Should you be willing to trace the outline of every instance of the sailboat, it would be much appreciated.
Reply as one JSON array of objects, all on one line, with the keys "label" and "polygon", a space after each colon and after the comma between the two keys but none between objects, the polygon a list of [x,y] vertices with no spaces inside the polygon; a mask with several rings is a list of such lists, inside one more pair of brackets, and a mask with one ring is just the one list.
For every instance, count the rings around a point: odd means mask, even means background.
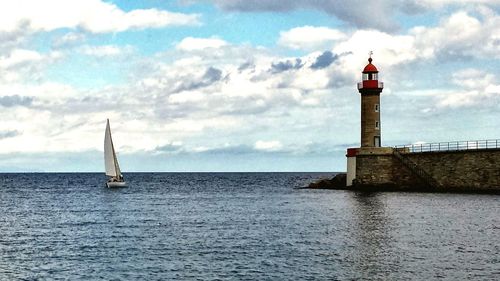
[{"label": "sailboat", "polygon": [[109,119],[107,119],[107,123],[105,132],[104,145],[104,156],[106,175],[110,177],[106,183],[107,188],[118,187],[126,187],[127,185],[123,178],[123,176],[120,170],[113,143],[112,139],[111,134]]}]

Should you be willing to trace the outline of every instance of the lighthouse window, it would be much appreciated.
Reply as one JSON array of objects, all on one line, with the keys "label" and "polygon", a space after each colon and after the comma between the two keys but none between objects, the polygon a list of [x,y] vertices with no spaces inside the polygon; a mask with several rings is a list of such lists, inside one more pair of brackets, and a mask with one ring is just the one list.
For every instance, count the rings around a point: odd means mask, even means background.
[{"label": "lighthouse window", "polygon": [[363,73],[362,77],[363,75],[362,80],[364,81],[368,80],[368,74],[367,73]]},{"label": "lighthouse window", "polygon": [[375,112],[379,112],[379,104],[375,104],[375,109],[374,107]]},{"label": "lighthouse window", "polygon": [[373,77],[372,75],[374,74],[370,73],[368,75],[368,80],[373,80],[372,76]]},{"label": "lighthouse window", "polygon": [[379,129],[379,123],[377,120],[375,123],[375,128],[378,129]]},{"label": "lighthouse window", "polygon": [[373,79],[371,80],[378,80],[378,74],[377,73],[373,73],[373,78],[372,76]]}]

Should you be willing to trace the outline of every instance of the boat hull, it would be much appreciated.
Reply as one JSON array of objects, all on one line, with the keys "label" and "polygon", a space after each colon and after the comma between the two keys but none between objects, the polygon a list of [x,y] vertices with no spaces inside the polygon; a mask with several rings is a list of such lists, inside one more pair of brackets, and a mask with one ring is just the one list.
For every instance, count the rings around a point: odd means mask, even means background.
[{"label": "boat hull", "polygon": [[109,188],[120,188],[127,187],[127,183],[124,181],[120,181],[122,182],[106,182],[106,186]]}]

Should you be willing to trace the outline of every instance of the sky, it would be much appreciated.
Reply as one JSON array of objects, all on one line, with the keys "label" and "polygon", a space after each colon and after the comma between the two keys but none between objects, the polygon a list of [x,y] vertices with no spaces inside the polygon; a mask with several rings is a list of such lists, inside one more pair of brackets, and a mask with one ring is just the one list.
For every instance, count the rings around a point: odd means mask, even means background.
[{"label": "sky", "polygon": [[0,172],[104,172],[103,144],[106,119],[109,118],[120,165],[124,172],[346,171],[345,150],[349,147],[358,147],[360,142],[360,96],[356,88],[370,51],[384,87],[381,97],[382,146],[390,146],[426,142],[499,139],[500,115],[500,0],[381,0],[377,1],[307,0],[150,0],[136,1],[114,0],[20,0],[0,1]]}]

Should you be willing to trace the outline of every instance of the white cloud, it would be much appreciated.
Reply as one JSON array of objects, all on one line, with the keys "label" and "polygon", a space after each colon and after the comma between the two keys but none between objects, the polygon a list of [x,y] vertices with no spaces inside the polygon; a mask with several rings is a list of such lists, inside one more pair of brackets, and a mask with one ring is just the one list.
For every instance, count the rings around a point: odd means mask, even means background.
[{"label": "white cloud", "polygon": [[204,100],[204,93],[197,91],[192,91],[188,92],[183,92],[175,94],[170,95],[168,98],[168,102],[174,104],[193,103],[200,102]]},{"label": "white cloud", "polygon": [[61,53],[57,51],[50,52],[46,54],[43,54],[36,51],[24,49],[13,49],[9,51],[6,51],[4,56],[0,56],[0,82],[26,81],[35,82],[41,78],[43,70],[46,66],[62,57]]},{"label": "white cloud", "polygon": [[476,100],[483,94],[473,90],[474,91],[460,92],[455,92],[445,96],[438,96],[439,101],[437,104],[438,107],[448,107],[455,108],[459,107],[470,106],[478,104],[480,101]]},{"label": "white cloud", "polygon": [[457,71],[452,74],[453,81],[458,87],[470,89],[485,88],[494,83],[495,79],[494,75],[490,73],[487,73],[484,71],[472,68],[468,68],[470,69],[465,69]]},{"label": "white cloud", "polygon": [[[417,57],[414,47],[414,37],[406,35],[392,35],[383,32],[372,30],[360,30],[355,32],[346,40],[336,45],[333,49],[335,53],[346,53],[351,52],[356,55],[359,59],[366,60],[369,51],[375,51],[374,58],[377,64],[391,65],[413,60]],[[353,62],[351,65],[357,66],[359,64]]]},{"label": "white cloud", "polygon": [[228,45],[229,44],[225,41],[217,38],[198,38],[189,37],[185,38],[180,42],[176,45],[176,49],[184,51],[190,51],[201,50],[209,48],[220,48]]},{"label": "white cloud", "polygon": [[139,9],[126,12],[115,5],[101,0],[76,0],[72,1],[62,0],[47,0],[43,1],[33,0],[19,0],[14,2],[10,1],[0,1],[0,30],[10,32],[14,31],[21,26],[25,26],[36,31],[50,31],[62,28],[81,29],[91,32],[96,33],[119,32],[131,29],[155,28],[176,25],[191,25],[199,23],[199,16],[179,13],[175,13],[156,9]]},{"label": "white cloud", "polygon": [[437,26],[412,28],[407,34],[395,35],[375,30],[357,30],[344,40],[340,40],[333,48],[333,52],[337,54],[348,53],[352,54],[339,58],[339,63],[343,65],[341,71],[357,76],[359,71],[358,66],[361,62],[366,60],[369,51],[374,51],[374,64],[383,69],[391,66],[411,63],[420,60],[425,60],[430,63],[436,61],[470,60],[474,58],[483,59],[500,59],[500,16],[491,13],[490,9],[482,9],[483,16],[473,16],[463,11],[458,11],[443,19]]},{"label": "white cloud", "polygon": [[258,140],[257,142],[256,140],[254,147],[256,150],[267,151],[278,151],[282,149],[283,147],[283,146],[280,141],[275,140],[271,141],[266,141]]},{"label": "white cloud", "polygon": [[122,47],[110,45],[105,45],[101,46],[86,46],[82,47],[82,53],[86,55],[98,57],[110,57],[122,55],[126,53],[130,53],[132,51],[132,47],[128,46],[126,47]]},{"label": "white cloud", "polygon": [[477,69],[465,69],[456,72],[452,76],[452,80],[457,86],[459,90],[446,94],[438,95],[438,107],[448,107],[455,108],[459,107],[482,106],[482,107],[496,105],[500,100],[500,84],[498,84],[494,75]]},{"label": "white cloud", "polygon": [[335,41],[346,38],[345,34],[336,29],[332,29],[327,27],[323,27],[303,26],[284,31],[280,33],[280,37],[277,43],[283,46],[294,49],[314,49],[330,47]]},{"label": "white cloud", "polygon": [[26,63],[39,61],[43,59],[43,56],[39,53],[35,51],[22,49],[17,49],[12,51],[9,55],[4,57],[0,57],[0,67],[3,68],[7,68],[21,64]]},{"label": "white cloud", "polygon": [[460,11],[447,18],[437,27],[419,27],[413,28],[409,33],[415,37],[415,48],[423,58],[441,57],[451,59],[455,59],[469,56],[472,57],[491,57],[500,58],[500,44],[498,44],[500,37],[500,17],[496,15],[481,18],[474,17],[463,11]]},{"label": "white cloud", "polygon": [[70,32],[55,40],[54,45],[54,46],[58,47],[72,45],[80,43],[84,41],[85,41],[86,37],[83,33]]}]

